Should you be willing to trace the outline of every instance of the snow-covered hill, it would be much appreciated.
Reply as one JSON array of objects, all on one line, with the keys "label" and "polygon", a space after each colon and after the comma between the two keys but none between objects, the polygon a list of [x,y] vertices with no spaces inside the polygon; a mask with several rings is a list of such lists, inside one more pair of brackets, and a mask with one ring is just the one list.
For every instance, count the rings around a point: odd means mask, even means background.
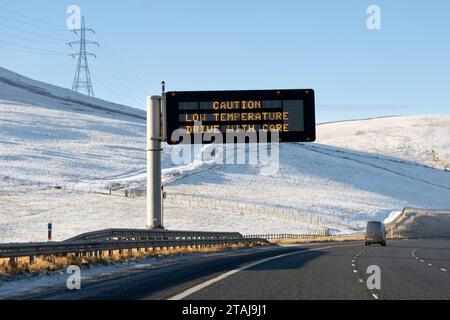
[{"label": "snow-covered hill", "polygon": [[141,169],[144,158],[142,151],[144,143],[142,139],[145,128],[146,112],[88,97],[63,89],[34,81],[0,68],[0,156],[1,162],[0,175],[25,182],[57,184],[62,183],[101,180],[109,176],[124,174],[124,165],[133,170]]},{"label": "snow-covered hill", "polygon": [[[182,167],[175,166],[170,159],[171,148],[164,146],[163,165],[163,178],[169,195],[165,205],[165,226],[172,229],[184,229],[238,231],[245,233],[293,233],[310,232],[326,227],[339,231],[355,230],[362,227],[367,219],[385,220],[394,211],[400,211],[405,207],[450,208],[450,172],[442,170],[449,167],[450,116],[428,116],[378,119],[327,124],[318,126],[318,142],[314,144],[287,144],[280,147],[280,172],[271,176],[261,174],[263,166],[231,165],[211,165],[198,161]],[[141,228],[145,226],[145,197],[126,198],[123,191],[127,188],[145,188],[145,112],[76,94],[70,91],[34,81],[0,68],[0,242],[45,240],[47,222],[54,222],[56,239],[64,239],[82,232],[111,227],[126,227]],[[104,191],[113,186],[113,196],[94,194],[86,191]],[[45,185],[62,186],[64,190],[54,190]]]},{"label": "snow-covered hill", "polygon": [[352,121],[326,124],[319,126],[319,135],[320,143],[356,150],[372,153],[382,154],[427,165],[436,168],[450,171],[450,124],[448,116],[416,116],[403,118],[399,117],[388,117],[384,118],[370,119],[363,121]]}]

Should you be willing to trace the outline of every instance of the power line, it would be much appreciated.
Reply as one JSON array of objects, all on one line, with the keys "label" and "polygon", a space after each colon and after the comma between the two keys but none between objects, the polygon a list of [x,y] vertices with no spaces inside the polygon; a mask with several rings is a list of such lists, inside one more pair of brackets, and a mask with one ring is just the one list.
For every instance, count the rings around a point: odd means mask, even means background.
[{"label": "power line", "polygon": [[16,40],[21,40],[30,42],[46,44],[57,45],[61,45],[64,43],[59,42],[49,41],[39,40],[26,38],[18,36],[5,34],[0,34],[0,36],[1,36]]},{"label": "power line", "polygon": [[65,30],[67,29],[61,26],[61,25],[46,21],[32,17],[22,14],[7,8],[0,6],[0,9],[4,11],[8,12],[17,16],[19,16],[30,20],[51,26],[52,26],[55,28],[63,29]]},{"label": "power line", "polygon": [[107,56],[108,60],[113,64],[109,64],[106,60],[101,61],[102,64],[104,64],[105,68],[110,71],[115,73],[127,86],[131,84],[136,91],[137,93],[140,90],[144,91],[144,92],[148,90],[145,86],[135,79],[131,78],[123,68],[113,60]]},{"label": "power line", "polygon": [[102,50],[104,48],[101,48],[101,51],[104,53],[106,58],[113,64],[114,68],[116,68],[115,71],[116,69],[122,78],[123,75],[123,78],[127,78],[129,82],[136,82],[138,85],[139,86],[142,84],[135,80],[137,79],[132,79],[127,72],[127,70],[125,69],[113,59],[109,56],[105,50]]},{"label": "power line", "polygon": [[[130,105],[130,103],[123,100],[124,96],[137,96],[134,94],[130,94],[127,89],[117,83],[118,82],[111,81],[111,76],[106,75],[103,71],[95,66],[91,66],[91,68],[94,72],[93,78],[100,78],[102,86],[106,87],[106,90],[110,96],[114,96],[116,101],[120,101],[118,103],[126,105]],[[140,100],[137,97],[136,100]],[[140,103],[136,103],[137,106]],[[146,100],[143,99],[141,102]]]},{"label": "power line", "polygon": [[91,65],[91,68],[94,72],[93,78],[98,78],[103,81],[101,81],[102,86],[108,87],[107,88],[108,94],[117,97],[115,98],[119,98],[118,92],[119,92],[124,89],[111,82],[111,81],[110,77],[105,76],[105,74],[98,69],[93,65]]},{"label": "power line", "polygon": [[109,71],[110,75],[112,75],[117,81],[121,83],[123,89],[125,86],[130,93],[136,94],[140,94],[138,90],[130,84],[130,82],[123,78],[115,69],[110,67],[110,65],[106,63],[106,62],[99,59],[100,60],[96,60],[105,68],[103,69]]},{"label": "power line", "polygon": [[33,32],[19,28],[0,22],[0,25],[4,26],[11,29],[21,32],[44,38],[50,39],[63,42],[66,42],[66,40],[59,38],[41,34]]},{"label": "power line", "polygon": [[155,90],[155,88],[151,85],[138,74],[118,57],[118,55],[114,54],[113,50],[110,49],[107,44],[104,44],[103,48],[100,49],[106,54],[112,56],[118,63],[123,65],[126,70],[132,75],[133,75],[135,79],[139,81],[139,83],[143,83],[147,87],[146,90],[150,88]]},{"label": "power line", "polygon": [[25,46],[20,45],[7,41],[0,40],[0,43],[5,43],[3,44],[11,45],[16,47],[34,51],[42,53],[60,55],[66,55],[65,53],[54,51],[44,50],[36,48]]},{"label": "power line", "polygon": [[29,54],[35,55],[50,56],[66,56],[66,54],[55,54],[47,53],[35,52],[26,50],[12,49],[13,48],[0,47],[0,49],[15,52]]},{"label": "power line", "polygon": [[49,29],[51,30],[64,31],[68,31],[63,29],[52,27],[44,26],[36,24],[37,23],[32,23],[17,19],[2,15],[0,15],[1,18],[15,22],[31,26],[39,28]]}]

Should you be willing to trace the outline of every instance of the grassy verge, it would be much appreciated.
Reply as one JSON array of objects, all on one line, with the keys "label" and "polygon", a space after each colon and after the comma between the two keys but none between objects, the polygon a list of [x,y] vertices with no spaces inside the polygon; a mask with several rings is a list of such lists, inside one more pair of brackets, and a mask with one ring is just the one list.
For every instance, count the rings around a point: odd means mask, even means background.
[{"label": "grassy verge", "polygon": [[73,253],[66,256],[58,256],[50,257],[38,256],[31,264],[28,257],[19,258],[15,266],[11,266],[8,259],[0,259],[0,277],[4,277],[18,275],[28,273],[36,273],[53,272],[61,270],[71,265],[85,266],[93,264],[100,265],[107,265],[115,263],[154,257],[167,257],[185,254],[218,252],[224,250],[230,249],[247,248],[258,246],[258,244],[232,244],[228,245],[218,245],[199,248],[176,248],[148,251],[140,250],[133,250],[129,252],[127,249],[121,255],[118,250],[112,252],[112,256],[107,256],[108,252],[103,252],[104,255],[97,257],[76,257]]}]

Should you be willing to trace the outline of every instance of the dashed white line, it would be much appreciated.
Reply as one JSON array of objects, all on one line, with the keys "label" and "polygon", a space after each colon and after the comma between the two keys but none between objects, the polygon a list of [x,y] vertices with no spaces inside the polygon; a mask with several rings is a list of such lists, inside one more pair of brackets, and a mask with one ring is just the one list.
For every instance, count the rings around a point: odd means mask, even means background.
[{"label": "dashed white line", "polygon": [[265,263],[279,259],[295,255],[300,255],[311,252],[329,249],[348,247],[354,246],[356,245],[342,245],[340,246],[334,246],[320,247],[303,251],[297,251],[268,258],[256,261],[240,267],[220,275],[215,278],[209,280],[199,284],[178,294],[174,296],[169,298],[168,300],[181,300],[186,298],[197,292],[206,288],[217,282],[221,281],[242,271],[244,271]]},{"label": "dashed white line", "polygon": [[357,270],[353,270],[354,273],[358,273],[358,271]]},{"label": "dashed white line", "polygon": [[[416,253],[418,249],[414,249],[411,253],[413,257],[415,257],[416,260],[419,260],[420,258],[416,256],[416,254],[414,253]],[[443,268],[441,268],[439,269],[443,272],[447,272],[447,269]],[[420,262],[423,263],[425,263],[425,260],[421,259]],[[429,264],[428,262],[428,266],[431,267],[434,265],[430,263]]]},{"label": "dashed white line", "polygon": [[372,295],[374,299],[379,300],[380,299],[378,295],[373,293]]},{"label": "dashed white line", "polygon": [[364,280],[363,279],[359,279],[360,284],[361,283],[364,283]]}]

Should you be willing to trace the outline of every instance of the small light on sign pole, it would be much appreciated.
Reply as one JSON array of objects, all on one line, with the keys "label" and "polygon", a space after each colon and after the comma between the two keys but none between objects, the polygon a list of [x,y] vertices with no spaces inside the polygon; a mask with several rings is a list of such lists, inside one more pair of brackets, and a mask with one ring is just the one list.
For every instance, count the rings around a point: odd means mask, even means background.
[{"label": "small light on sign pole", "polygon": [[48,241],[52,241],[52,223],[49,223],[48,226]]}]

